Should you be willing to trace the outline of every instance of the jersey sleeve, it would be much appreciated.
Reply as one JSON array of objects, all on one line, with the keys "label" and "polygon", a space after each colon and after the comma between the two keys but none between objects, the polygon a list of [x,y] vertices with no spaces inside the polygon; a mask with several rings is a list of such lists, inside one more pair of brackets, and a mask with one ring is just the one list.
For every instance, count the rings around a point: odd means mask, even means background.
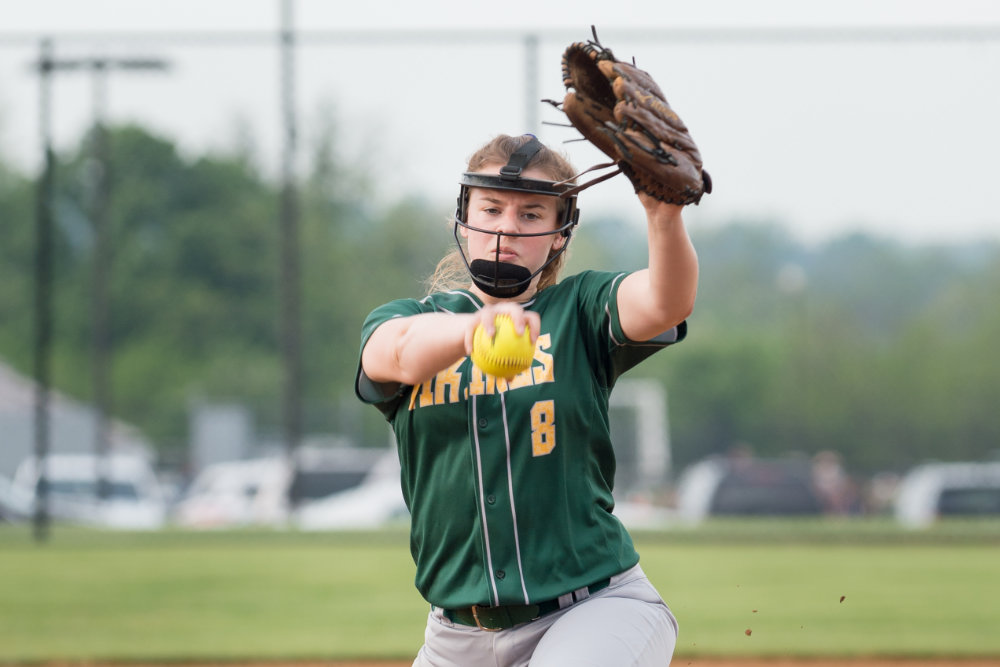
[{"label": "jersey sleeve", "polygon": [[648,341],[633,341],[626,336],[621,324],[617,295],[623,279],[629,274],[624,273],[586,272],[581,277],[583,281],[579,294],[584,308],[593,314],[592,321],[597,325],[595,346],[605,373],[607,386],[611,387],[620,376],[653,354],[684,339],[687,333],[686,320]]},{"label": "jersey sleeve", "polygon": [[402,299],[387,303],[377,308],[368,315],[362,327],[355,385],[355,393],[361,401],[375,405],[388,419],[394,411],[407,386],[395,382],[385,383],[375,382],[366,376],[361,365],[361,353],[372,334],[381,324],[395,318],[419,314],[424,311],[419,301],[412,299]]}]

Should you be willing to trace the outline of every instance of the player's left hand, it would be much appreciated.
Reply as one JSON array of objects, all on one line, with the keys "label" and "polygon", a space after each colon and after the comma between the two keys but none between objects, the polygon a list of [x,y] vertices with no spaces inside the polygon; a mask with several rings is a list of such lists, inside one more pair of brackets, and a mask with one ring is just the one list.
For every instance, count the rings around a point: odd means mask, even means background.
[{"label": "player's left hand", "polygon": [[645,210],[647,217],[650,222],[664,222],[674,220],[680,220],[683,213],[684,206],[660,200],[650,194],[643,192],[638,192],[637,195],[640,202]]},{"label": "player's left hand", "polygon": [[[711,177],[703,169],[701,154],[686,125],[668,103],[661,89],[649,73],[628,62],[618,60],[609,49],[599,43],[595,29],[593,41],[572,43],[565,51],[562,60],[563,81],[567,91],[561,106],[571,124],[592,144],[613,159],[619,170],[629,178],[637,192],[645,192],[659,199],[682,205],[698,204],[703,195],[712,191]],[[576,187],[577,191],[604,180],[616,171]]]}]

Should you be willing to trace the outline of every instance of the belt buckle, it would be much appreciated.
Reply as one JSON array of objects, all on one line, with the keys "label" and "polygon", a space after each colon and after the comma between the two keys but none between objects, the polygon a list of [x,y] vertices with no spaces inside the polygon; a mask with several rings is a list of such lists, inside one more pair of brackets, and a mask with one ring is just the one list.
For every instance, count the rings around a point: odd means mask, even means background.
[{"label": "belt buckle", "polygon": [[488,632],[498,632],[503,628],[495,628],[485,627],[480,620],[478,614],[478,605],[472,605],[471,608],[472,614],[475,621],[477,627],[481,630]]}]

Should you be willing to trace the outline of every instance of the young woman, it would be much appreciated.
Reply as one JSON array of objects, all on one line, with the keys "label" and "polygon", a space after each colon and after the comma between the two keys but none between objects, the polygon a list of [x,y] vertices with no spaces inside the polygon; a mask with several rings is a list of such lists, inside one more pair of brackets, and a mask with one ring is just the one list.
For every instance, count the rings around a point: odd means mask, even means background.
[{"label": "young woman", "polygon": [[[413,665],[627,666],[668,664],[676,642],[677,624],[671,612],[642,571],[630,535],[613,513],[614,453],[609,431],[608,398],[618,377],[656,351],[683,339],[695,299],[698,273],[697,257],[684,226],[680,207],[639,195],[648,223],[649,267],[628,273],[586,271],[559,281],[559,272],[578,216],[571,164],[530,135],[515,137],[500,135],[474,154],[461,181],[455,224],[456,250],[440,263],[427,298],[396,300],[374,310],[364,323],[356,392],[362,400],[379,407],[395,430],[402,469],[402,491],[411,513],[411,551],[417,567],[416,586],[431,606],[424,643]],[[510,316],[519,332],[527,328],[536,348],[532,366],[509,381],[485,374],[469,361],[473,332],[480,323],[490,333],[499,314]],[[462,283],[449,284],[457,273]]]}]

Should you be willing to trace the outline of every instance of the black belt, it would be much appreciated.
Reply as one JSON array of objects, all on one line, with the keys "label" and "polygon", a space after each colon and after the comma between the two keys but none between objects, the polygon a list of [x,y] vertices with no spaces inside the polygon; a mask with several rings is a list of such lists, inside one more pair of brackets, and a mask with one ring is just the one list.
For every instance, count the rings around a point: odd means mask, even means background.
[{"label": "black belt", "polygon": [[[443,615],[454,623],[475,627],[485,631],[494,632],[510,628],[518,624],[534,620],[560,609],[559,598],[533,604],[521,605],[485,606],[475,605],[458,609],[442,609]],[[610,579],[606,579],[586,587],[589,595],[607,587],[610,583]]]}]

